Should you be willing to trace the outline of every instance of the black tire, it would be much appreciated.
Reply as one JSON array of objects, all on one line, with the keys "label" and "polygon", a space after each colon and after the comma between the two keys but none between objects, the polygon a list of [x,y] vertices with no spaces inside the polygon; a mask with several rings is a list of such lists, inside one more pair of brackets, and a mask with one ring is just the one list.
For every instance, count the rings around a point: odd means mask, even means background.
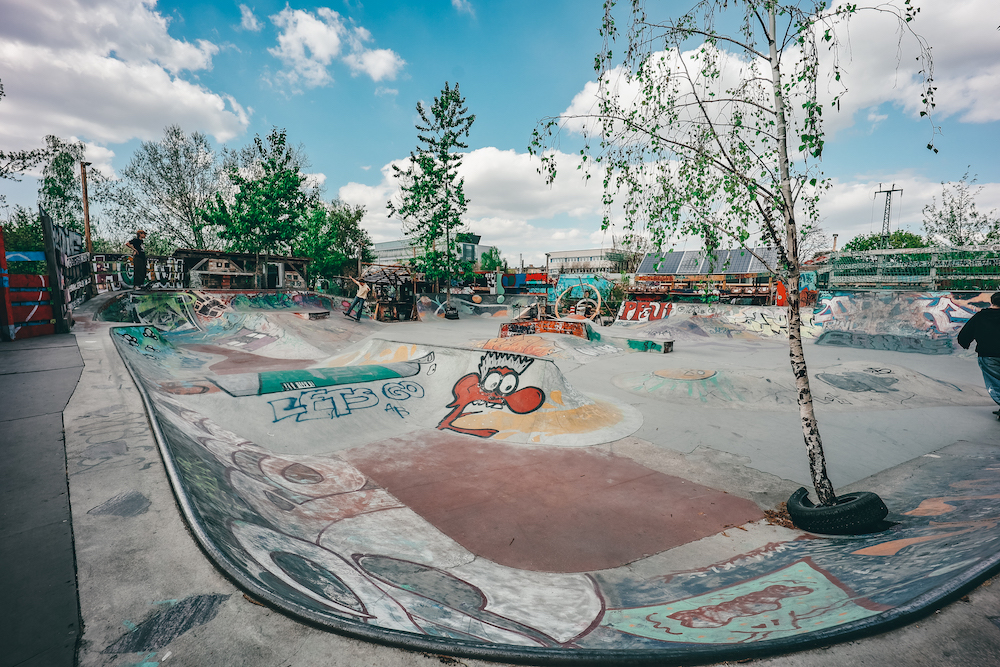
[{"label": "black tire", "polygon": [[787,502],[788,512],[794,524],[802,530],[823,534],[844,535],[872,533],[884,530],[886,526],[884,520],[888,513],[887,507],[877,494],[870,492],[858,492],[845,494],[837,497],[837,504],[829,506],[815,506],[808,497],[808,490],[802,487],[793,493]]}]

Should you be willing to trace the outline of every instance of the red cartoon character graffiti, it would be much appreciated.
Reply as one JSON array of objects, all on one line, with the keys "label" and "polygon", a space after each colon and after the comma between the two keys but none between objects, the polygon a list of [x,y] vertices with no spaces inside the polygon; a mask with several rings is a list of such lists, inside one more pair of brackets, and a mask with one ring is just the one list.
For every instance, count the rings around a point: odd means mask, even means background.
[{"label": "red cartoon character graffiti", "polygon": [[544,404],[545,394],[541,389],[531,386],[518,389],[521,376],[534,360],[527,357],[491,351],[485,354],[480,361],[478,373],[469,373],[457,381],[452,390],[455,399],[446,406],[453,409],[436,427],[441,430],[448,429],[461,433],[486,438],[498,433],[497,429],[483,428],[465,428],[453,425],[455,421],[465,416],[488,413],[493,410],[508,410],[517,414],[525,414],[535,411]]}]

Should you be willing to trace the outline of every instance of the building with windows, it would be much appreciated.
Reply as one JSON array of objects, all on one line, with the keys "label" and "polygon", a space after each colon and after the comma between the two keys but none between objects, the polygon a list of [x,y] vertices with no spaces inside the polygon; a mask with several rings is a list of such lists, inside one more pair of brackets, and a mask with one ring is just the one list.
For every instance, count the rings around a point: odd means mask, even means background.
[{"label": "building with windows", "polygon": [[546,270],[551,275],[570,273],[613,273],[616,269],[615,263],[610,256],[614,252],[610,249],[593,249],[560,251],[546,253]]},{"label": "building with windows", "polygon": [[[409,260],[422,254],[421,249],[411,244],[409,239],[398,240],[374,244],[373,249],[375,256],[375,263],[382,264],[404,264]],[[461,242],[456,244],[458,253],[462,259],[477,264],[480,260],[482,255],[492,250],[493,246],[479,244],[481,236],[469,234],[468,238],[473,242]],[[441,243],[442,249],[445,243]]]}]

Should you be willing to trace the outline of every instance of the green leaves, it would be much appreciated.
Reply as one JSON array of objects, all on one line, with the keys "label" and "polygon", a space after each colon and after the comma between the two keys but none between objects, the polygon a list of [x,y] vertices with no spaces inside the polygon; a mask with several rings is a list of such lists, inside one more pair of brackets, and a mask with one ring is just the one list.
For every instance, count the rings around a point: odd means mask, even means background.
[{"label": "green leaves", "polygon": [[[471,275],[472,264],[457,257],[457,234],[463,230],[462,216],[469,206],[464,191],[464,181],[456,174],[463,158],[459,150],[468,147],[460,138],[469,134],[476,115],[469,114],[457,83],[452,89],[446,81],[445,87],[428,108],[418,101],[417,110],[420,120],[417,125],[418,147],[410,155],[410,163],[405,169],[393,164],[394,174],[400,185],[399,199],[387,203],[389,214],[403,220],[404,232],[422,252],[410,263],[430,280]],[[536,127],[531,149],[540,151],[548,128],[539,133]]]},{"label": "green leaves", "polygon": [[294,254],[296,244],[303,232],[307,213],[316,203],[316,197],[306,192],[304,175],[301,171],[302,159],[288,143],[285,129],[273,128],[264,142],[259,135],[228,164],[225,172],[231,186],[229,197],[217,192],[213,201],[198,211],[205,224],[217,228],[219,237],[227,242],[229,250],[249,253]]}]

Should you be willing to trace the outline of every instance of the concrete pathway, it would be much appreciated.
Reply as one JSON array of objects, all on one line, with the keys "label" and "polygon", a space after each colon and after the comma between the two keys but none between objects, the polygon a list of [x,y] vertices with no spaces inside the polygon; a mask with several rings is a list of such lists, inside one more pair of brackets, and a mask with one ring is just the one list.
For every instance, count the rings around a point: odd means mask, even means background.
[{"label": "concrete pathway", "polygon": [[80,625],[64,439],[63,410],[74,391],[84,366],[73,335],[57,335],[0,343],[0,586],[3,602],[0,608],[0,667],[26,666],[73,665]]}]

